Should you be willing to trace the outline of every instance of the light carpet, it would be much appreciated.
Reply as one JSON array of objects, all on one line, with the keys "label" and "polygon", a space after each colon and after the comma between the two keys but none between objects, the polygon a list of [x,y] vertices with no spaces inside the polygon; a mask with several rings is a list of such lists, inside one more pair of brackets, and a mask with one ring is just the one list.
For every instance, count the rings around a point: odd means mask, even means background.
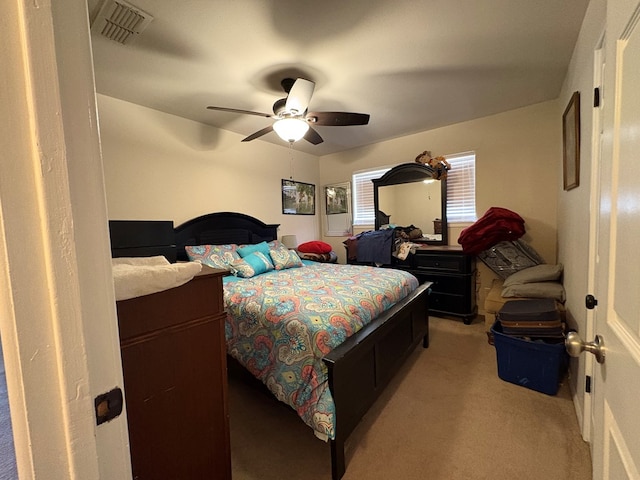
[{"label": "light carpet", "polygon": [[[431,317],[430,322],[430,346],[427,350],[419,346],[352,434],[347,443],[347,470],[342,480],[459,480],[543,479],[550,480],[591,479],[591,463],[589,447],[581,438],[574,408],[567,384],[562,384],[557,395],[550,396],[498,379],[494,346],[488,345],[482,319],[465,326],[461,321]],[[329,445],[318,440],[290,408],[230,375],[229,393],[233,480],[331,479]]]}]

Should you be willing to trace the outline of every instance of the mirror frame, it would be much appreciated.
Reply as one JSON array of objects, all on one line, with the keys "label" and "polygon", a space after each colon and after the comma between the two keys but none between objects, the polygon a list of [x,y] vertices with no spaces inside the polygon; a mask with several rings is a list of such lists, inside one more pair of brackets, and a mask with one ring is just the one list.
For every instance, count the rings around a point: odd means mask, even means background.
[{"label": "mirror frame", "polygon": [[[398,165],[392,168],[381,177],[373,180],[374,187],[375,231],[380,229],[379,219],[377,213],[379,210],[379,202],[378,187],[419,182],[433,177],[434,169],[428,165],[413,162]],[[446,179],[436,180],[441,183],[441,210],[442,230],[442,240],[419,240],[419,243],[423,243],[431,245],[448,245],[448,226],[446,212],[447,208],[447,186]]]}]

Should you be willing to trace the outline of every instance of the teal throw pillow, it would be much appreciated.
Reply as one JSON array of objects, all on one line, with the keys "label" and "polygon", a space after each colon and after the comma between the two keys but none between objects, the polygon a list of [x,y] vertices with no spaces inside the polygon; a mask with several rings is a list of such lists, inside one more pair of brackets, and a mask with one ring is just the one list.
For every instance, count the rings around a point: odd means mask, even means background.
[{"label": "teal throw pillow", "polygon": [[244,258],[249,255],[256,252],[260,252],[267,257],[269,256],[269,245],[264,241],[257,244],[244,245],[238,248],[237,251],[241,258]]},{"label": "teal throw pillow", "polygon": [[231,270],[234,275],[244,278],[250,278],[257,275],[273,270],[274,267],[270,260],[262,253],[260,251],[251,253],[244,257],[234,262],[231,266]]}]

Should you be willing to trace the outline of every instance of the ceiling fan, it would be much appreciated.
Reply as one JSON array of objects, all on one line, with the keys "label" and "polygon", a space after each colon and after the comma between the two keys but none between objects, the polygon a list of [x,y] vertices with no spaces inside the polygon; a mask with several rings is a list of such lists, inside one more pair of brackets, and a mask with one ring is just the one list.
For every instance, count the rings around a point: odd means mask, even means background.
[{"label": "ceiling fan", "polygon": [[303,138],[314,145],[322,143],[323,139],[311,125],[326,126],[338,126],[367,125],[370,118],[369,114],[346,112],[308,112],[308,108],[315,86],[314,82],[301,78],[296,79],[286,78],[281,81],[281,85],[287,96],[276,101],[273,106],[273,114],[263,113],[223,107],[210,106],[206,109],[236,113],[254,115],[275,119],[274,123],[250,135],[241,141],[245,142],[253,140],[274,131],[285,141],[292,143]]}]

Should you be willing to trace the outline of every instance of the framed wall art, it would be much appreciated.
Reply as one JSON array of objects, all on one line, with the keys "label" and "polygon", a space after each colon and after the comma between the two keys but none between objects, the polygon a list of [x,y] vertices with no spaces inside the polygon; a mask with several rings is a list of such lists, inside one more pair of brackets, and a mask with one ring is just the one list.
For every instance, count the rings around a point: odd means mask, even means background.
[{"label": "framed wall art", "polygon": [[282,214],[305,215],[315,215],[315,185],[291,180],[282,179]]},{"label": "framed wall art", "polygon": [[568,191],[579,186],[580,162],[580,95],[577,90],[573,94],[565,110],[562,118],[563,130],[563,174],[564,190]]}]

